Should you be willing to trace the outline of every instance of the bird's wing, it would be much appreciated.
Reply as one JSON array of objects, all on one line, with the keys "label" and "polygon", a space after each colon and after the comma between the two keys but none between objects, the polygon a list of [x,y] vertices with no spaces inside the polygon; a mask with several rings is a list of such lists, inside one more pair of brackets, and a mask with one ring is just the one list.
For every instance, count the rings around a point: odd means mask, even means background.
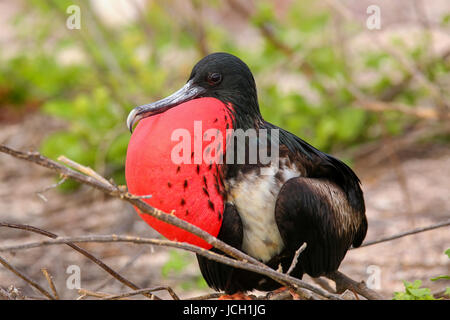
[{"label": "bird's wing", "polygon": [[[288,155],[298,166],[301,170],[304,176],[314,178],[325,178],[339,186],[344,192],[351,206],[363,216],[365,215],[365,207],[363,195],[360,186],[360,181],[352,169],[340,160],[315,148],[300,138],[291,133],[268,122],[264,122],[262,127],[269,129],[277,129],[279,133],[280,152],[285,151],[285,155]],[[282,153],[279,157],[283,157]]]},{"label": "bird's wing", "polygon": [[307,244],[305,251],[301,254],[293,274],[301,274],[306,273],[315,277],[337,270],[348,249],[352,244],[359,245],[364,238],[367,230],[367,222],[364,214],[360,214],[351,206],[345,193],[337,184],[323,178],[311,178],[297,177],[289,180],[283,185],[278,195],[275,207],[275,218],[282,238],[284,242],[287,255],[292,257],[297,249],[306,241]]}]

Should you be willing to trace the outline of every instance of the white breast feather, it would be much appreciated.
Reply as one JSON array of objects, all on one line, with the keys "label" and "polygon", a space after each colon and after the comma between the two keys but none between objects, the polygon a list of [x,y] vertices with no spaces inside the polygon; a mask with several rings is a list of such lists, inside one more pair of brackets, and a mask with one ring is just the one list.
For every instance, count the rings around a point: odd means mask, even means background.
[{"label": "white breast feather", "polygon": [[280,169],[282,172],[282,179],[276,179],[274,175],[278,172],[278,167],[270,167],[269,174],[266,170],[265,175],[257,175],[255,171],[248,173],[243,178],[242,174],[235,179],[231,179],[228,184],[229,192],[229,196],[228,201],[234,204],[239,213],[243,226],[243,237],[242,250],[251,256],[265,262],[269,261],[271,258],[282,251],[284,244],[277,226],[275,219],[275,205],[278,194],[284,182],[294,177],[300,176],[300,173],[294,168],[286,168]]}]

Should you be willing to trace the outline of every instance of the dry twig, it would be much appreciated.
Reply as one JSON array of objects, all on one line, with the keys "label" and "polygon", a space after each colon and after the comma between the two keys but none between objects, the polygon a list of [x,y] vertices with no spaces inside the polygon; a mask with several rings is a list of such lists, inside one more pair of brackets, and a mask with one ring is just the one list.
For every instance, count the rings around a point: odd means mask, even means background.
[{"label": "dry twig", "polygon": [[404,232],[390,236],[384,237],[374,240],[363,243],[360,247],[356,248],[350,248],[352,249],[356,249],[376,244],[384,242],[390,241],[407,236],[435,229],[445,227],[450,225],[450,219],[448,219],[441,222],[424,227],[420,227],[415,229]]},{"label": "dry twig", "polygon": [[224,294],[218,292],[214,292],[214,293],[207,294],[193,297],[185,299],[188,300],[205,300],[214,299],[218,298]]},{"label": "dry twig", "polygon": [[333,280],[336,284],[336,292],[341,293],[348,289],[354,291],[359,294],[370,300],[381,300],[384,298],[375,291],[368,288],[363,281],[361,282],[357,282],[339,271],[334,272],[327,275],[328,278]]},{"label": "dry twig", "polygon": [[150,293],[156,291],[166,290],[171,296],[174,300],[180,300],[178,296],[173,290],[171,287],[165,286],[157,286],[159,287],[147,288],[141,289],[117,295],[111,295],[102,297],[103,300],[115,300],[124,298],[136,295],[138,295],[146,293]]},{"label": "dry twig", "polygon": [[7,252],[35,248],[43,246],[62,244],[77,243],[98,242],[102,243],[109,242],[127,242],[137,244],[147,244],[171,247],[181,249],[202,255],[209,259],[229,265],[233,267],[247,270],[261,274],[282,282],[287,283],[296,290],[299,288],[303,288],[330,299],[340,299],[335,295],[327,292],[317,287],[311,285],[301,280],[276,271],[266,266],[262,267],[251,264],[245,261],[239,261],[190,244],[177,242],[168,240],[144,238],[127,236],[111,235],[99,235],[95,236],[61,237],[56,239],[39,241],[16,245],[0,247],[0,252]]},{"label": "dry twig", "polygon": [[81,296],[77,299],[79,300],[83,299],[88,296],[94,297],[97,298],[104,298],[112,295],[109,295],[111,294],[100,292],[96,292],[82,288],[78,290],[78,292],[80,295]]},{"label": "dry twig", "polygon": [[4,267],[12,272],[29,284],[36,289],[50,300],[54,300],[55,299],[48,291],[43,288],[37,283],[31,279],[26,275],[18,270],[1,257],[0,258],[0,262]]},{"label": "dry twig", "polygon": [[[251,257],[213,237],[199,228],[171,215],[154,208],[103,178],[98,180],[95,172],[88,171],[81,165],[74,166],[90,175],[84,175],[57,163],[36,153],[25,153],[0,145],[0,151],[11,155],[17,158],[33,162],[38,164],[77,181],[94,187],[104,192],[133,204],[144,213],[149,214],[156,218],[193,233],[230,256],[231,258],[193,245],[167,240],[140,238],[136,237],[112,235],[100,236],[70,237],[60,237],[47,231],[29,226],[0,223],[0,226],[16,228],[35,232],[53,239],[11,246],[0,247],[0,251],[13,251],[57,244],[66,244],[88,257],[126,285],[134,289],[133,294],[149,294],[150,289],[140,289],[113,271],[96,258],[74,244],[74,242],[127,242],[167,246],[190,251],[204,256],[209,259],[235,267],[262,274],[273,279],[281,284],[293,289],[305,299],[316,299],[320,296],[330,299],[342,299],[341,297],[289,275],[296,264],[300,253],[304,250],[305,244],[298,250],[287,273],[277,272]],[[334,281],[341,292],[347,288],[369,299],[382,299],[380,295],[366,286],[363,282],[359,283],[337,271],[326,276]],[[364,244],[364,246],[391,240],[407,235],[430,230],[450,224],[450,219],[441,223],[431,226],[417,229],[397,235]],[[125,297],[119,294],[116,298]],[[155,298],[154,294],[149,296]]]},{"label": "dry twig", "polygon": [[301,253],[306,249],[307,245],[307,243],[303,243],[295,253],[294,257],[290,266],[287,272],[285,273],[288,275],[293,271],[298,262],[298,259]]},{"label": "dry twig", "polygon": [[46,268],[42,268],[41,270],[45,277],[49,285],[55,299],[58,300],[59,300],[59,296],[57,292],[56,287],[51,276]]},{"label": "dry twig", "polygon": [[[111,268],[84,249],[72,243],[65,243],[69,246],[80,253],[99,266],[107,272],[113,277],[125,285],[135,290],[140,288],[134,284],[120,275]],[[53,239],[59,238],[56,234],[31,226],[19,224],[15,224],[7,223],[0,222],[0,227],[7,227],[12,228],[19,229],[43,235]],[[149,298],[153,298],[152,295],[148,295]]]},{"label": "dry twig", "polygon": [[36,195],[40,197],[44,202],[48,202],[48,200],[44,195],[43,193],[47,192],[49,190],[56,188],[65,182],[67,178],[66,177],[62,177],[62,179],[56,183],[49,186],[43,189],[42,191],[36,192]]},{"label": "dry twig", "polygon": [[201,250],[199,253],[221,262],[226,263],[235,267],[246,269],[265,275],[284,285],[289,287],[295,291],[299,288],[303,288],[330,299],[340,299],[339,297],[324,290],[299,279],[278,272],[268,267],[264,264],[250,256],[226,244],[199,228],[173,215],[166,213],[151,206],[125,191],[112,184],[96,179],[94,174],[85,175],[71,169],[43,156],[36,152],[21,152],[0,144],[0,151],[20,159],[32,162],[64,175],[76,181],[89,185],[106,193],[112,196],[117,197],[134,205],[144,214],[148,214],[160,220],[173,225],[189,232],[199,237],[218,249],[234,258],[240,260],[238,261],[217,254],[213,255],[210,251],[199,248]]}]

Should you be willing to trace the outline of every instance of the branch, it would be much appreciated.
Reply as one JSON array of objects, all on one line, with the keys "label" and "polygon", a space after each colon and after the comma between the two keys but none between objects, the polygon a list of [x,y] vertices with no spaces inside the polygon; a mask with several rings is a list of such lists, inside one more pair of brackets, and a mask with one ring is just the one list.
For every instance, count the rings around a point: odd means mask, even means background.
[{"label": "branch", "polygon": [[62,177],[62,179],[58,182],[47,187],[42,190],[43,191],[36,192],[36,195],[40,197],[44,202],[48,202],[47,198],[42,194],[52,189],[56,188],[62,184],[66,181],[66,177]]},{"label": "branch", "polygon": [[[122,273],[123,272],[129,267],[145,252],[143,248],[123,266],[123,267],[119,269],[118,273]],[[110,279],[106,279],[100,284],[96,287],[95,286],[95,291],[98,291],[107,286],[114,278],[108,278]]]},{"label": "branch", "polygon": [[298,262],[298,259],[301,253],[306,249],[308,243],[304,242],[295,253],[294,257],[288,270],[286,273],[288,276],[293,271]]},{"label": "branch", "polygon": [[40,292],[49,299],[51,300],[55,300],[55,298],[46,290],[27,276],[15,268],[11,265],[4,259],[0,256],[0,262],[4,267],[12,272],[25,281]]},{"label": "branch", "polygon": [[309,284],[301,280],[276,271],[263,264],[263,267],[251,264],[246,261],[239,261],[193,245],[169,240],[145,238],[128,236],[112,235],[93,235],[91,236],[67,237],[60,237],[56,239],[33,242],[23,244],[0,247],[0,252],[7,252],[27,249],[45,246],[61,244],[95,242],[99,243],[116,242],[125,242],[137,244],[149,244],[153,245],[164,246],[181,249],[201,255],[209,259],[234,267],[258,273],[264,275],[284,284],[288,284],[295,289],[299,288],[303,288],[313,292],[321,296],[331,299],[340,300],[338,296],[327,292],[319,288]]},{"label": "branch", "polygon": [[[126,279],[116,272],[111,268],[84,249],[72,243],[65,243],[69,246],[85,256],[103,269],[107,272],[113,277],[125,285],[135,290],[139,289],[139,287],[130,281]],[[0,227],[5,227],[23,230],[43,235],[48,237],[54,239],[58,238],[58,235],[32,226],[17,224],[6,223],[0,222]],[[153,297],[152,295],[148,295],[148,298],[155,299],[160,299],[157,297]]]},{"label": "branch", "polygon": [[447,220],[431,225],[425,227],[421,227],[394,235],[380,238],[375,240],[364,242],[360,247],[356,248],[350,248],[352,249],[356,249],[376,244],[393,240],[410,235],[411,235],[435,229],[448,226],[450,225],[450,219],[447,219]]},{"label": "branch", "polygon": [[159,286],[157,287],[141,289],[121,294],[117,295],[111,295],[103,297],[102,296],[102,300],[115,300],[136,295],[138,295],[146,293],[150,293],[156,291],[166,290],[172,296],[173,300],[180,300],[178,296],[176,294],[171,287],[165,286]]},{"label": "branch", "polygon": [[338,293],[343,292],[347,289],[354,291],[370,300],[381,300],[384,298],[375,291],[368,288],[363,281],[361,282],[357,282],[339,271],[335,271],[327,275],[327,279],[328,278],[332,280],[336,283],[336,290]]},{"label": "branch", "polygon": [[215,299],[220,297],[224,294],[217,292],[213,292],[215,293],[211,293],[194,297],[188,298],[184,300],[204,300]]},{"label": "branch", "polygon": [[89,290],[81,288],[78,290],[78,294],[80,295],[77,299],[77,300],[81,300],[88,296],[99,298],[103,298],[108,296],[111,294],[100,292],[96,292]]},{"label": "branch", "polygon": [[341,299],[339,297],[301,280],[278,272],[268,267],[264,264],[252,257],[221,241],[199,228],[173,215],[166,213],[151,206],[115,185],[96,179],[94,174],[87,176],[64,166],[35,152],[21,152],[0,144],[0,152],[8,154],[17,158],[35,163],[74,180],[81,183],[89,185],[110,195],[119,198],[132,204],[138,208],[143,213],[148,214],[158,219],[187,231],[199,237],[218,249],[234,258],[244,262],[244,264],[240,264],[235,260],[223,257],[217,254],[213,254],[209,251],[198,247],[192,246],[193,250],[208,257],[219,262],[225,263],[238,268],[245,269],[265,275],[284,285],[296,290],[298,288],[304,288],[330,299]]},{"label": "branch", "polygon": [[157,219],[180,228],[193,234],[204,240],[216,248],[233,257],[242,260],[246,260],[251,263],[259,265],[264,265],[259,261],[224,243],[198,227],[187,222],[172,215],[155,208],[140,200],[139,197],[132,195],[123,189],[108,182],[101,181],[90,175],[88,176],[73,170],[43,156],[37,152],[23,152],[15,150],[0,144],[0,151],[22,160],[26,160],[47,168],[57,173],[72,179],[80,183],[88,185],[114,197],[116,197],[128,202],[137,207],[142,213],[150,215]]},{"label": "branch", "polygon": [[361,99],[358,98],[357,103],[359,104],[356,106],[369,111],[375,112],[379,112],[394,111],[400,112],[404,114],[414,116],[418,118],[436,120],[450,119],[450,113],[446,112],[440,112],[434,108],[418,107],[412,107],[404,104],[389,102],[391,103],[381,101],[371,100],[365,98]]},{"label": "branch", "polygon": [[60,299],[56,289],[56,287],[51,276],[46,268],[42,268],[41,270],[45,277],[49,285],[55,299],[58,300]]},{"label": "branch", "polygon": [[[382,100],[376,100],[365,97],[360,90],[353,86],[353,91],[351,84],[345,84],[354,97],[358,107],[369,111],[376,112],[395,111],[414,116],[419,118],[437,120],[446,119],[450,119],[450,114],[447,109],[445,100],[436,85],[431,82],[416,65],[412,63],[394,49],[382,43],[379,39],[376,33],[369,33],[380,48],[381,47],[397,60],[407,70],[408,74],[404,81],[386,91],[380,98]],[[410,106],[399,103],[390,103],[385,100],[391,100],[407,86],[413,77],[419,80],[423,85],[429,89],[435,101],[436,101],[440,109],[421,107],[411,108]],[[290,61],[292,65],[297,65],[300,59],[299,71],[310,80],[314,78],[314,68],[303,59],[300,58],[295,50],[276,35],[270,24],[266,22],[262,22],[256,26],[263,37],[270,43]],[[227,2],[232,9],[243,18],[247,20],[251,20],[253,13],[241,1],[235,0],[228,0]],[[350,21],[355,21],[354,14],[337,0],[325,0],[329,5],[342,16]],[[440,56],[438,61],[442,61]]]},{"label": "branch", "polygon": [[[427,78],[424,74],[414,63],[410,61],[393,47],[386,44],[381,41],[378,33],[372,32],[367,33],[376,44],[379,47],[387,52],[400,63],[407,72],[429,90],[432,97],[435,101],[437,105],[444,114],[448,116],[447,108],[448,108],[446,101],[439,88]],[[346,7],[341,1],[333,0],[325,0],[329,7],[333,8],[336,12],[345,18],[350,21],[358,21],[353,12]]]},{"label": "branch", "polygon": [[[264,22],[257,25],[258,30],[265,39],[272,45],[276,48],[283,54],[292,62],[296,62],[295,64],[300,71],[310,80],[312,80],[314,75],[314,68],[306,61],[302,57],[298,57],[295,49],[290,46],[277,37],[271,25],[266,22]],[[227,0],[229,6],[243,18],[247,20],[247,21],[252,19],[253,14],[242,2],[235,0]]]},{"label": "branch", "polygon": [[79,171],[84,174],[93,178],[107,185],[111,185],[111,183],[92,169],[88,167],[79,164],[68,158],[64,156],[61,156],[57,159],[61,162]]},{"label": "branch", "polygon": [[[224,243],[195,226],[188,223],[172,215],[163,212],[150,206],[136,197],[109,182],[103,178],[98,180],[94,173],[85,170],[82,165],[79,169],[90,174],[87,176],[59,164],[37,153],[30,152],[25,153],[0,145],[0,151],[11,155],[17,158],[29,161],[48,168],[64,176],[89,185],[104,192],[129,202],[136,206],[143,212],[151,215],[160,220],[181,228],[198,236],[218,249],[235,258],[233,259],[193,245],[166,240],[111,235],[105,236],[72,237],[62,238],[44,230],[29,226],[0,223],[0,226],[16,228],[34,232],[47,236],[54,239],[44,241],[12,246],[2,247],[0,251],[9,251],[32,248],[41,246],[59,244],[66,244],[83,254],[96,263],[120,281],[135,290],[140,290],[139,288],[113,271],[103,263],[72,242],[125,242],[142,243],[173,247],[193,252],[204,256],[209,259],[238,268],[262,274],[294,289],[298,292],[303,292],[298,288],[303,288],[329,299],[341,299],[340,297],[298,279],[274,270],[242,252]],[[363,283],[358,283],[339,272],[335,272],[327,276],[336,282],[339,287],[353,290],[369,299],[380,299],[380,295],[366,287]],[[397,235],[363,244],[362,246],[366,246],[395,239],[400,237],[441,227],[450,224],[450,219],[438,224],[410,231]],[[294,259],[291,265],[296,263]],[[143,291],[143,295],[149,292]],[[297,253],[300,254],[301,248]]]}]

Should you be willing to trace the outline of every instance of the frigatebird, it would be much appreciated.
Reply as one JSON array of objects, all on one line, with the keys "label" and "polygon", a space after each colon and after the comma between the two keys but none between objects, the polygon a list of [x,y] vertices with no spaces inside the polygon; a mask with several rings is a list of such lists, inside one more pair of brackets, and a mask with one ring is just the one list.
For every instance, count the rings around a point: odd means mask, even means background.
[{"label": "frigatebird", "polygon": [[[134,108],[128,116],[127,124],[132,134],[128,148],[126,163],[126,178],[129,191],[138,195],[153,195],[145,202],[164,211],[169,212],[197,226],[230,245],[243,251],[274,269],[281,267],[284,272],[291,266],[295,253],[303,243],[307,244],[290,275],[300,278],[305,274],[318,277],[337,270],[350,247],[360,246],[367,232],[364,198],[359,179],[349,166],[336,158],[317,149],[295,135],[264,120],[260,112],[255,81],[249,67],[236,56],[220,52],[207,55],[195,65],[186,84],[175,93],[159,101]],[[262,275],[235,268],[197,256],[200,270],[208,285],[216,290],[231,294],[257,289],[267,291],[279,288],[280,284]],[[140,215],[144,220],[167,238],[191,243],[215,251],[210,245],[192,234],[146,215]],[[256,161],[248,151],[256,142],[258,148],[267,152],[271,161],[262,161],[258,153]],[[233,133],[252,131],[256,134],[248,134],[239,143]],[[275,141],[278,145],[274,152],[267,146]],[[246,154],[239,159],[241,150]]]}]

